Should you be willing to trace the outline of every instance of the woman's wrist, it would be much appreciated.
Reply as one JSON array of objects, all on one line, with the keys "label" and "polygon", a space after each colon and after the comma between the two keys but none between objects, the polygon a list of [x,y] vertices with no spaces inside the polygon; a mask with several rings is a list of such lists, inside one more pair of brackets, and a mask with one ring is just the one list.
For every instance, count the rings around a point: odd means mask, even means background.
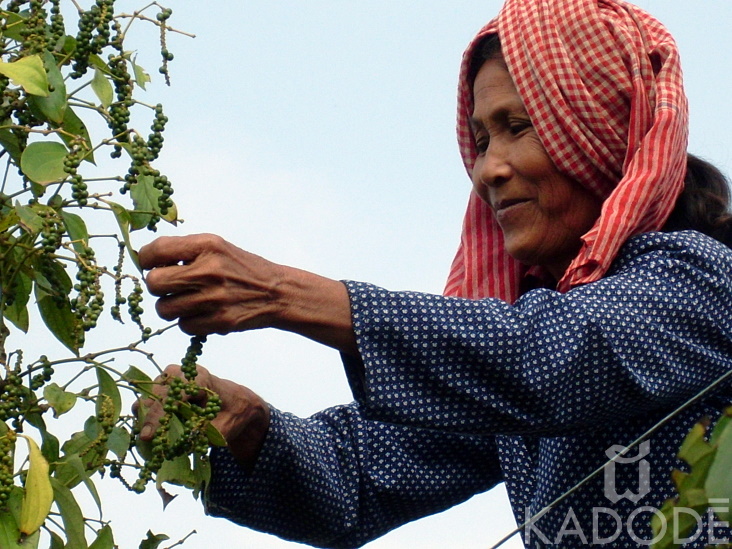
[{"label": "woman's wrist", "polygon": [[284,266],[283,278],[277,288],[280,304],[273,327],[297,333],[350,355],[359,356],[353,331],[349,297],[345,285],[341,282],[298,269]]}]

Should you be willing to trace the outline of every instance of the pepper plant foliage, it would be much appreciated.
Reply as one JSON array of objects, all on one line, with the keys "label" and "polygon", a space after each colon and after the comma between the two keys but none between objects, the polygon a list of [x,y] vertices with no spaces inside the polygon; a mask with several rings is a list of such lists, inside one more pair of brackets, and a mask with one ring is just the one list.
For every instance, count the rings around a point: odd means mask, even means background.
[{"label": "pepper plant foliage", "polygon": [[[138,441],[135,420],[123,407],[122,392],[150,396],[157,365],[143,344],[167,329],[154,331],[142,324],[143,291],[130,238],[131,231],[156,228],[159,222],[177,223],[170,182],[153,166],[162,148],[166,118],[161,105],[142,102],[139,98],[150,78],[126,43],[130,28],[147,27],[160,37],[160,77],[168,79],[168,64],[173,58],[166,44],[172,11],[154,2],[132,13],[116,12],[113,0],[22,0],[0,1],[0,244],[0,548],[31,548],[50,542],[50,548],[112,548],[115,543],[111,525],[101,518],[102,502],[94,481],[102,474],[117,478],[132,491],[142,492],[151,479],[165,496],[162,482],[181,484],[198,492],[209,471],[206,456],[209,444],[223,442],[210,423],[219,409],[218,396],[211,394],[202,406],[186,402],[186,395],[201,394],[193,379],[202,341],[194,339],[183,361],[186,380],[171,380],[162,425],[152,445]],[[115,348],[91,351],[85,348],[87,336],[102,320],[137,325],[139,332],[130,342]],[[32,344],[25,349],[9,349],[14,333],[26,332],[37,317],[61,344],[52,353]],[[76,499],[80,490],[89,492],[100,512],[86,519]],[[136,366],[116,367],[113,358],[120,353],[139,357],[152,373]],[[80,417],[70,437],[58,435],[61,421]],[[149,533],[140,548],[155,549],[166,536]],[[144,131],[132,126],[137,119],[144,121]]]},{"label": "pepper plant foliage", "polygon": [[[656,542],[652,545],[652,549],[674,549],[682,547],[682,541],[686,539],[696,539],[701,532],[696,531],[701,522],[701,518],[712,511],[717,518],[725,523],[732,523],[732,420],[732,407],[727,407],[714,425],[706,418],[694,425],[681,446],[677,456],[690,466],[688,471],[674,470],[671,476],[678,493],[676,497],[665,502],[659,513],[653,515],[651,524]],[[732,549],[732,543],[718,543],[710,547],[722,549]],[[718,533],[723,524],[718,522],[716,529]],[[715,531],[714,524],[710,524],[711,531]]]}]

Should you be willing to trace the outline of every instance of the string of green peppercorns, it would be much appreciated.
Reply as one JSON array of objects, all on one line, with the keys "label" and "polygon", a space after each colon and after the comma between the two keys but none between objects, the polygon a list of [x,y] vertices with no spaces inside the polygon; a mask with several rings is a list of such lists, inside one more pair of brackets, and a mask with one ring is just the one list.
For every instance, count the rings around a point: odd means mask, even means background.
[{"label": "string of green peppercorns", "polygon": [[104,294],[102,290],[100,281],[101,271],[96,264],[95,251],[86,245],[82,251],[77,252],[78,259],[77,264],[78,268],[76,276],[77,282],[73,287],[78,293],[76,297],[70,300],[72,312],[76,315],[80,322],[84,332],[88,331],[95,327],[103,309],[104,301]]},{"label": "string of green peppercorns", "polygon": [[46,254],[53,254],[61,247],[64,234],[65,234],[65,228],[63,221],[54,209],[49,208],[38,211],[39,217],[43,220],[43,224],[40,235],[41,237],[41,247]]},{"label": "string of green peppercorns", "polygon": [[50,19],[51,23],[50,28],[51,43],[56,44],[65,37],[66,33],[65,29],[64,20],[60,7],[60,0],[50,0],[51,4],[50,14],[51,13]]},{"label": "string of green peppercorns", "polygon": [[44,7],[44,2],[41,0],[31,0],[30,5],[29,14],[25,21],[25,27],[19,32],[23,40],[21,48],[28,55],[42,54],[46,49],[47,45],[46,22],[47,14]]},{"label": "string of green peppercorns", "polygon": [[168,63],[173,60],[174,56],[167,48],[166,37],[167,23],[166,23],[172,14],[172,9],[166,8],[161,10],[156,16],[159,23],[162,64],[158,71],[164,76],[167,85],[170,86],[170,78],[169,74]]},{"label": "string of green peppercorns", "polygon": [[7,433],[0,438],[0,506],[2,506],[7,502],[14,485],[14,456],[15,444],[17,437],[15,431],[8,429]]},{"label": "string of green peppercorns", "polygon": [[103,49],[110,44],[111,31],[110,27],[114,13],[114,0],[96,0],[89,10],[80,12],[78,23],[78,32],[76,36],[76,47],[73,60],[71,78],[78,79],[85,74],[89,66],[90,56],[101,54]]}]

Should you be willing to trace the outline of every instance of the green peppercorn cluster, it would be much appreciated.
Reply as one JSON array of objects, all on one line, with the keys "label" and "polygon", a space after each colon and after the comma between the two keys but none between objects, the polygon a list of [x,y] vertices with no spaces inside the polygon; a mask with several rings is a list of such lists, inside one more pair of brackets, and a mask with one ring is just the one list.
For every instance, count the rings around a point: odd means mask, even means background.
[{"label": "green peppercorn cluster", "polygon": [[[113,84],[117,100],[110,105],[108,124],[113,136],[120,142],[129,142],[129,135],[130,109],[134,104],[132,97],[133,84],[131,76],[127,69],[127,63],[120,45],[118,53],[108,55],[108,66],[113,79]],[[121,157],[121,146],[116,144],[111,157]],[[122,32],[117,24],[118,35]]]},{"label": "green peppercorn cluster", "polygon": [[151,177],[155,188],[161,192],[158,198],[158,207],[160,214],[156,212],[151,213],[147,228],[150,230],[155,231],[161,215],[166,215],[174,204],[171,198],[174,191],[170,182],[167,177],[151,166],[151,162],[158,158],[164,139],[162,134],[169,119],[164,115],[162,105],[156,105],[155,110],[155,119],[151,127],[152,132],[146,140],[136,134],[130,143],[129,152],[132,160],[124,179],[124,184],[119,193],[124,194],[131,190],[142,175]]},{"label": "green peppercorn cluster", "polygon": [[169,118],[164,114],[162,104],[157,104],[154,109],[155,113],[155,118],[151,128],[151,133],[148,137],[147,144],[148,154],[147,161],[151,162],[158,158],[160,151],[161,151],[164,139],[162,135]]},{"label": "green peppercorn cluster", "polygon": [[65,233],[65,228],[63,221],[55,210],[50,208],[41,210],[37,213],[43,221],[43,226],[41,232],[41,246],[44,252],[48,254],[52,254],[61,247],[63,236]]},{"label": "green peppercorn cluster", "polygon": [[205,336],[193,336],[191,340],[186,353],[181,362],[181,369],[184,374],[187,381],[193,383],[197,376],[197,362],[202,353],[203,344],[207,341]]},{"label": "green peppercorn cluster", "polygon": [[22,408],[22,401],[26,392],[23,386],[20,372],[15,369],[8,373],[4,379],[0,380],[0,421],[13,420],[16,425],[20,417]]},{"label": "green peppercorn cluster", "polygon": [[71,300],[71,308],[79,320],[84,331],[88,331],[97,326],[97,321],[103,309],[104,301],[104,295],[101,289],[100,276],[101,272],[96,264],[95,253],[91,248],[85,247],[83,251],[78,252],[78,259],[77,263],[78,269],[76,276],[77,282],[73,288],[78,292],[77,296]]},{"label": "green peppercorn cluster", "polygon": [[60,4],[60,0],[50,0],[51,6],[50,12],[51,14],[50,19],[51,23],[50,28],[51,43],[56,44],[64,38],[66,34],[63,15],[61,13]]},{"label": "green peppercorn cluster", "polygon": [[33,376],[31,380],[31,389],[36,390],[41,388],[50,381],[54,373],[54,370],[46,355],[42,355],[39,360],[39,367],[41,368],[41,372]]},{"label": "green peppercorn cluster", "polygon": [[0,438],[0,507],[6,503],[14,486],[14,453],[17,436],[13,430],[9,430],[6,434]]},{"label": "green peppercorn cluster", "polygon": [[168,50],[166,42],[166,37],[167,21],[172,14],[172,10],[168,8],[163,8],[157,15],[157,19],[160,24],[160,38],[161,50],[162,64],[158,71],[165,77],[166,84],[170,86],[170,81],[168,63],[174,59],[174,55]]},{"label": "green peppercorn cluster", "polygon": [[110,309],[110,313],[113,319],[122,322],[120,306],[127,303],[126,297],[122,295],[122,283],[124,276],[123,271],[125,255],[125,244],[121,241],[118,245],[118,258],[117,262],[113,268],[114,274],[115,300],[115,304]]},{"label": "green peppercorn cluster", "polygon": [[[182,368],[185,378],[171,377],[166,380],[167,394],[162,404],[164,413],[160,420],[158,429],[152,441],[151,457],[141,466],[136,481],[129,488],[136,492],[143,492],[147,484],[159,470],[165,460],[173,460],[181,456],[193,455],[204,460],[210,446],[206,432],[210,422],[214,420],[221,409],[221,401],[218,395],[209,390],[204,390],[195,383],[196,375],[196,360],[201,354],[205,337],[194,336],[182,361]],[[174,416],[179,416],[183,425],[183,433],[173,440],[170,431],[171,422]],[[203,392],[206,396],[205,404],[201,405],[196,404],[189,399],[199,399]],[[181,410],[183,401],[187,401],[187,417],[182,417]]]},{"label": "green peppercorn cluster", "polygon": [[75,140],[65,158],[64,159],[64,169],[72,186],[72,198],[77,202],[79,206],[87,206],[89,193],[87,185],[82,176],[78,173],[78,169],[84,157],[85,152],[83,146],[83,140]]},{"label": "green peppercorn cluster", "polygon": [[85,74],[89,64],[90,55],[99,55],[110,42],[111,32],[110,27],[114,14],[114,0],[97,0],[88,11],[81,11],[79,18],[79,28],[76,38],[76,47],[71,78],[79,78]]},{"label": "green peppercorn cluster", "polygon": [[23,40],[21,49],[29,55],[39,54],[46,50],[47,44],[46,22],[47,14],[44,8],[44,4],[43,0],[31,0],[30,5],[29,14],[27,18],[25,27],[21,30],[20,34]]},{"label": "green peppercorn cluster", "polygon": [[[152,329],[143,325],[142,318],[142,314],[145,312],[141,304],[143,300],[143,290],[139,280],[134,279],[134,284],[133,291],[127,296],[126,300],[128,308],[128,313],[133,322],[139,326],[141,332],[143,341],[148,340],[152,333]],[[124,302],[120,294],[116,298],[116,307]]]}]

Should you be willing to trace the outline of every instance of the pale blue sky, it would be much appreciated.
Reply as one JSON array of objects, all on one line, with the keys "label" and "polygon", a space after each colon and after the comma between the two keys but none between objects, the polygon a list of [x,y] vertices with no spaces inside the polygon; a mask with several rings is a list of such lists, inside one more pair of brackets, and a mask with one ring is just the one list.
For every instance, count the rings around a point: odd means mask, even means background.
[{"label": "pale blue sky", "polygon": [[[197,35],[196,39],[170,36],[172,88],[163,90],[154,66],[148,67],[156,81],[148,92],[151,102],[163,101],[170,120],[160,166],[174,181],[177,202],[186,224],[164,233],[214,232],[257,254],[335,278],[363,280],[391,288],[440,292],[458,241],[462,216],[470,186],[457,152],[454,134],[456,77],[461,52],[474,33],[498,11],[502,2],[368,0],[364,1],[254,2],[247,0],[216,0],[207,3],[179,2],[170,23]],[[732,2],[728,0],[645,0],[638,3],[668,25],[680,44],[691,106],[691,151],[710,159],[729,173],[732,166],[729,99],[732,88],[729,54],[732,49]],[[201,361],[219,375],[243,382],[281,409],[305,415],[326,406],[348,401],[350,396],[337,353],[291,335],[266,331],[210,338]],[[161,515],[156,495],[133,496],[121,490],[107,509],[122,548],[134,548],[148,528],[168,532],[175,541],[195,528],[198,532],[183,547],[280,549],[296,545],[203,515],[201,506],[184,493]],[[413,523],[366,546],[372,549],[413,548],[486,548],[513,527],[504,492],[498,489],[442,514]],[[156,353],[162,363],[177,361],[186,339],[171,335]],[[136,234],[138,246],[151,237]]]}]

